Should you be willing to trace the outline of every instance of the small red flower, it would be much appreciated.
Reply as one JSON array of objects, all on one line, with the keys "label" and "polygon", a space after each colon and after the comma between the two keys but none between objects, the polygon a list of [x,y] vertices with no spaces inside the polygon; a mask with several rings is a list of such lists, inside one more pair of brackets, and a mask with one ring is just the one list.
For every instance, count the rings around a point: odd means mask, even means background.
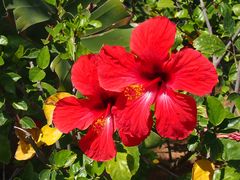
[{"label": "small red flower", "polygon": [[190,48],[186,48],[176,53],[170,53],[170,49],[173,45],[176,31],[176,26],[165,17],[155,17],[142,23],[133,30],[130,42],[131,53],[126,52],[125,49],[119,46],[104,46],[100,52],[100,56],[102,60],[98,67],[98,71],[100,86],[107,90],[121,92],[122,96],[117,102],[118,106],[115,110],[115,122],[122,140],[124,144],[130,146],[139,144],[142,140],[146,138],[150,132],[153,122],[150,107],[155,104],[156,129],[161,136],[173,139],[185,139],[192,131],[196,125],[196,104],[194,99],[190,96],[178,92],[184,90],[196,95],[202,96],[211,92],[218,81],[217,73],[212,63],[199,52]]},{"label": "small red flower", "polygon": [[71,74],[71,78],[73,85],[84,95],[88,97],[85,99],[79,99],[73,96],[64,98],[58,101],[55,108],[53,116],[53,122],[58,129],[64,133],[67,133],[76,128],[83,130],[88,129],[87,134],[80,139],[79,144],[80,148],[86,155],[95,160],[99,161],[103,161],[108,160],[112,158],[116,155],[116,151],[113,139],[114,127],[113,116],[111,112],[111,109],[114,104],[115,98],[114,94],[104,90],[100,88],[97,75],[96,63],[97,55],[86,55],[79,58],[73,66]]}]

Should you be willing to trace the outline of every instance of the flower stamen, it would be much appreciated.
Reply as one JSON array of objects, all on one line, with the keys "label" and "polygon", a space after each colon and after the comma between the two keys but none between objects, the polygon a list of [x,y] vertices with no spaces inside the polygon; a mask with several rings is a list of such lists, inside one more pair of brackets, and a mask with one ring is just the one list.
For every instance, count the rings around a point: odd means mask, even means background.
[{"label": "flower stamen", "polygon": [[124,96],[127,97],[128,100],[134,100],[140,97],[143,93],[145,89],[144,88],[142,84],[134,84],[127,86],[124,90]]},{"label": "flower stamen", "polygon": [[99,118],[94,122],[92,126],[94,131],[97,133],[100,133],[102,128],[104,127],[105,123],[105,118],[101,117],[102,118]]}]

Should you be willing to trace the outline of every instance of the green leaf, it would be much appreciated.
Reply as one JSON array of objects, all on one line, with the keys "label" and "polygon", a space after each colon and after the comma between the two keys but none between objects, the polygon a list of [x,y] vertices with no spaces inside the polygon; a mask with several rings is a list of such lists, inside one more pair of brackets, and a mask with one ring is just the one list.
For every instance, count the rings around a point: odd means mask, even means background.
[{"label": "green leaf", "polygon": [[18,102],[14,102],[13,101],[12,106],[17,110],[27,111],[28,109],[27,103],[24,101],[20,101]]},{"label": "green leaf", "polygon": [[201,34],[199,37],[194,40],[193,45],[195,48],[204,54],[208,55],[212,55],[221,56],[225,51],[225,46],[221,39],[220,39],[216,36],[215,35]]},{"label": "green leaf", "polygon": [[41,82],[41,84],[42,88],[46,90],[50,95],[55,94],[57,91],[53,86],[45,82]]},{"label": "green leaf", "polygon": [[0,45],[6,46],[8,44],[8,40],[7,37],[6,37],[2,35],[0,35]]},{"label": "green leaf", "polygon": [[213,178],[213,180],[239,180],[240,176],[240,175],[239,171],[238,173],[236,169],[228,166],[224,167],[226,168],[220,169],[215,170]]},{"label": "green leaf", "polygon": [[226,15],[224,17],[224,29],[226,33],[231,34],[235,31],[234,30],[235,23],[232,17],[231,12],[232,11],[227,11]]},{"label": "green leaf", "polygon": [[97,20],[101,22],[102,26],[99,28],[92,30],[88,31],[87,34],[91,34],[99,32],[108,28],[111,26],[123,25],[127,24],[128,20],[125,22],[124,20],[129,18],[130,16],[130,15],[124,7],[120,0],[109,0],[105,2],[101,5],[101,6],[91,13],[91,20]]},{"label": "green leaf", "polygon": [[98,53],[101,47],[105,44],[111,45],[115,45],[124,46],[125,48],[129,48],[129,41],[132,29],[115,29],[104,33],[93,36],[90,36],[82,39],[82,44],[91,51],[95,53]]},{"label": "green leaf", "polygon": [[61,167],[65,168],[71,166],[74,162],[77,157],[77,156],[74,152],[67,150],[62,150],[58,152],[55,152],[53,155],[52,161],[51,159],[51,164],[54,165],[59,168]]},{"label": "green leaf", "polygon": [[208,96],[207,99],[207,111],[209,119],[212,124],[216,126],[220,124],[221,124],[221,123],[225,118],[226,112],[223,106],[219,100],[215,97],[211,96]]},{"label": "green leaf", "polygon": [[100,175],[102,174],[105,169],[105,164],[100,162],[94,161],[91,163],[89,163],[85,165],[85,167],[88,175],[89,174],[90,176],[94,176],[95,174],[99,176]]},{"label": "green leaf", "polygon": [[37,58],[37,65],[42,69],[43,69],[47,68],[50,62],[50,55],[49,50],[47,46],[44,46],[40,51],[40,52]]},{"label": "green leaf", "polygon": [[19,31],[23,31],[29,27],[38,23],[40,23],[46,21],[50,19],[50,14],[49,16],[48,10],[42,1],[32,0],[34,1],[24,0],[20,0],[22,1],[17,0],[13,0],[6,4],[8,10],[9,9],[14,9],[13,12],[15,20],[16,26],[16,27]]},{"label": "green leaf", "polygon": [[174,8],[175,6],[174,7],[174,2],[171,0],[162,0],[157,2],[157,7],[158,9],[169,8]]},{"label": "green leaf", "polygon": [[240,38],[238,38],[235,42],[234,44],[239,51],[240,49]]},{"label": "green leaf", "polygon": [[0,162],[6,164],[8,164],[11,158],[11,153],[10,144],[7,136],[5,136],[1,134],[0,135],[0,140],[1,144],[0,153]]},{"label": "green leaf", "polygon": [[57,75],[60,81],[61,82],[65,82],[67,79],[69,75],[71,68],[71,66],[69,62],[65,60],[62,60],[60,56],[56,56],[54,60],[52,62],[50,66],[51,70],[55,72]]},{"label": "green leaf", "polygon": [[4,60],[2,56],[0,56],[0,66],[4,65]]},{"label": "green leaf", "polygon": [[7,75],[11,77],[14,82],[16,82],[20,79],[22,78],[19,74],[12,72],[8,72]]},{"label": "green leaf", "polygon": [[233,6],[232,9],[234,13],[236,16],[240,16],[240,4],[237,4]]},{"label": "green leaf", "polygon": [[223,147],[223,152],[222,156],[223,160],[227,161],[232,160],[240,160],[240,156],[239,151],[240,147],[240,143],[234,140],[226,139],[220,139],[221,143],[222,141]]},{"label": "green leaf", "polygon": [[70,167],[69,171],[70,177],[75,178],[83,177],[87,177],[87,173],[84,166],[82,168],[79,162],[75,162],[77,163],[72,164]]},{"label": "green leaf", "polygon": [[37,67],[34,67],[30,69],[29,72],[29,78],[32,82],[36,82],[40,81],[45,78],[46,74],[45,72]]},{"label": "green leaf", "polygon": [[29,129],[36,128],[36,125],[34,121],[29,117],[25,116],[26,117],[21,118],[19,122],[22,128]]},{"label": "green leaf", "polygon": [[105,162],[106,170],[106,172],[110,175],[112,179],[117,180],[130,180],[132,176],[131,172],[130,171],[127,162],[127,153],[118,152],[115,158],[109,161]]},{"label": "green leaf", "polygon": [[127,156],[127,161],[129,169],[132,175],[136,174],[136,173],[138,170],[140,163],[139,165],[140,155],[138,148],[138,146],[134,146],[136,147],[124,147],[127,151],[128,155]]},{"label": "green leaf", "polygon": [[194,10],[193,13],[192,17],[197,25],[202,26],[203,26],[203,25],[205,21],[205,19],[202,11],[199,7],[198,5]]},{"label": "green leaf", "polygon": [[39,174],[39,180],[50,180],[51,174],[51,170],[49,169],[43,169]]},{"label": "green leaf", "polygon": [[24,46],[20,44],[16,52],[15,51],[15,55],[17,59],[21,59],[24,55]]},{"label": "green leaf", "polygon": [[2,108],[5,103],[5,98],[1,97],[0,98],[0,110]]},{"label": "green leaf", "polygon": [[51,5],[56,6],[56,0],[44,0],[45,2]]},{"label": "green leaf", "polygon": [[7,117],[6,119],[4,115],[0,110],[0,126],[4,125],[7,121]]},{"label": "green leaf", "polygon": [[151,131],[150,135],[144,140],[144,146],[147,148],[153,148],[159,146],[161,146],[163,142],[163,141],[160,136],[156,133],[152,131]]}]

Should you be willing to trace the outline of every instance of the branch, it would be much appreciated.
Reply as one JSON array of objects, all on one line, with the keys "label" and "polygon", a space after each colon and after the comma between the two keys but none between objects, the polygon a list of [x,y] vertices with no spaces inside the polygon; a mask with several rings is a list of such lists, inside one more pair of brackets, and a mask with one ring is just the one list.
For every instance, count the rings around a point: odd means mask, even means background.
[{"label": "branch", "polygon": [[214,34],[212,32],[212,28],[208,18],[205,6],[203,0],[200,0],[200,6],[202,10],[204,18],[206,22],[207,27],[210,35]]},{"label": "branch", "polygon": [[224,54],[214,61],[213,62],[214,66],[217,67],[220,62],[226,54],[227,52],[227,51],[231,45],[231,43],[233,43],[239,34],[240,32],[240,26],[235,33],[229,41],[225,47],[225,53]]},{"label": "branch", "polygon": [[[213,34],[212,30],[212,26],[211,25],[208,18],[207,13],[204,2],[202,1],[204,0],[200,0],[200,7],[201,7],[204,18],[205,19],[209,34],[212,35]],[[216,60],[216,56],[212,55],[214,56],[212,58],[214,63]]]}]

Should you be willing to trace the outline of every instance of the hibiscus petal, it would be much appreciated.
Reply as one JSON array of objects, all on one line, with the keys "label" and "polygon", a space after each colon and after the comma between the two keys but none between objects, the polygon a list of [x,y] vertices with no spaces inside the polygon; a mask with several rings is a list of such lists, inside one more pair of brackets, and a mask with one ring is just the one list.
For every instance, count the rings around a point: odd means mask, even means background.
[{"label": "hibiscus petal", "polygon": [[[135,100],[128,100],[126,104],[122,102],[122,105],[118,105],[121,103],[117,103],[116,107],[113,111],[114,116],[117,127],[119,131],[119,134],[121,138],[124,145],[128,146],[132,146],[139,145],[149,134],[153,123],[152,118],[151,112],[150,111],[150,107],[154,100],[155,96],[156,93],[148,91],[142,95],[142,96]],[[120,98],[119,101],[123,101]],[[124,107],[119,107],[122,106]]]},{"label": "hibiscus petal", "polygon": [[103,113],[102,111],[93,109],[92,105],[93,103],[92,101],[84,99],[78,99],[75,97],[67,97],[62,99],[57,102],[56,107],[53,114],[53,122],[56,127],[63,133],[67,133],[76,128],[83,130],[89,127],[92,123],[99,115]]},{"label": "hibiscus petal", "polygon": [[173,58],[163,66],[164,71],[165,71],[170,75],[169,80],[167,83],[167,85],[176,90],[185,90],[192,93],[197,95],[202,96],[211,92],[213,88],[216,84],[218,82],[218,78],[217,73],[214,67],[211,62],[200,53],[198,51],[191,49],[187,48],[187,49],[182,50],[173,56]]},{"label": "hibiscus petal", "polygon": [[159,17],[152,18],[140,24],[133,30],[130,41],[130,47],[133,53],[134,53],[138,56],[143,60],[148,61],[163,61],[167,59],[169,52],[170,49],[174,43],[175,36],[176,32],[176,25],[171,22],[168,18],[157,16]]},{"label": "hibiscus petal", "polygon": [[165,91],[160,92],[156,100],[156,108],[155,112],[156,120],[156,128],[159,134],[163,137],[170,138],[176,140],[180,140],[185,138],[192,132],[196,125],[196,115],[197,113],[195,100],[191,97],[186,95],[174,92],[170,89],[166,89]]},{"label": "hibiscus petal", "polygon": [[104,46],[101,51],[99,56],[101,60],[99,60],[98,69],[98,71],[100,86],[106,90],[114,91],[116,92],[120,92],[124,89],[123,88],[131,84],[141,83],[144,80],[140,78],[140,77],[138,69],[138,65],[135,59],[134,55],[131,54],[127,52],[126,51],[123,47],[117,46]]},{"label": "hibiscus petal", "polygon": [[92,95],[96,96],[100,91],[100,88],[98,80],[97,73],[96,63],[97,59],[96,55],[91,54],[89,55],[85,55],[80,57],[74,64],[72,68],[71,75],[71,80],[73,84],[77,89],[79,91],[84,95],[86,96],[88,95]]},{"label": "hibiscus petal", "polygon": [[112,159],[116,154],[116,150],[114,142],[113,137],[112,138],[114,132],[113,121],[112,119],[109,115],[107,118],[103,119],[97,119],[94,123],[90,128],[86,135],[81,138],[79,142],[79,145],[82,151],[89,157],[97,161],[104,161]]}]

